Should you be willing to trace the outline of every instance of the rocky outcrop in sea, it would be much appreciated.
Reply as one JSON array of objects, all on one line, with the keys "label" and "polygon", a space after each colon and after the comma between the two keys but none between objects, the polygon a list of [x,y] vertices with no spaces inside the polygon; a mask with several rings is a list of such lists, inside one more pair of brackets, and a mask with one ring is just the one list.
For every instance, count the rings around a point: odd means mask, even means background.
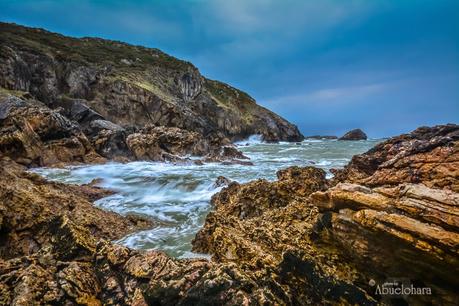
[{"label": "rocky outcrop in sea", "polygon": [[367,135],[360,129],[354,129],[344,134],[342,137],[338,138],[338,140],[365,140],[367,139]]}]

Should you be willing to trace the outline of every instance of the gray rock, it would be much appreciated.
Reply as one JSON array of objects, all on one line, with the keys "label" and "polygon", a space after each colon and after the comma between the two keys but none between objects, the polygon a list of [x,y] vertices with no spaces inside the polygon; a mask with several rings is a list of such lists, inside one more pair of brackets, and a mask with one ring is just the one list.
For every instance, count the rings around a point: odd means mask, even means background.
[{"label": "gray rock", "polygon": [[223,176],[219,176],[214,183],[212,187],[215,189],[220,187],[227,186],[233,181]]},{"label": "gray rock", "polygon": [[125,129],[118,125],[106,120],[102,120],[98,119],[100,120],[95,120],[91,122],[90,123],[90,127],[94,130],[98,131],[103,130],[108,130],[118,132],[125,131],[123,130]]},{"label": "gray rock", "polygon": [[25,101],[22,100],[14,96],[7,96],[6,98],[1,100],[0,103],[0,120],[5,120],[3,119],[9,118],[8,117],[10,113],[13,108],[21,107],[26,105]]}]

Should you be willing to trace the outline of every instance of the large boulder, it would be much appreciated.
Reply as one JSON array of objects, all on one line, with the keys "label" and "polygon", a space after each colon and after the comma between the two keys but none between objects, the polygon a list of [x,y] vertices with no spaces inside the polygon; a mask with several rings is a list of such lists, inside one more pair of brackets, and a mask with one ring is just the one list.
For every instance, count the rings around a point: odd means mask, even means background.
[{"label": "large boulder", "polygon": [[365,140],[367,139],[367,135],[360,129],[354,129],[344,134],[342,137],[338,138],[338,140]]},{"label": "large boulder", "polygon": [[56,111],[50,109],[39,102],[32,100],[25,100],[8,93],[0,93],[0,114],[2,118],[0,121],[0,154],[8,156],[21,163],[30,166],[45,166],[54,165],[62,163],[74,163],[101,162],[105,160],[94,151],[90,142],[81,130],[78,125],[68,119]]},{"label": "large boulder", "polygon": [[202,156],[208,152],[210,146],[207,140],[202,137],[199,133],[187,131],[182,129],[176,128],[157,127],[153,126],[147,126],[138,132],[132,134],[127,137],[126,142],[129,148],[133,153],[136,159],[141,160],[156,160],[160,161],[180,159],[182,157],[189,155]]}]

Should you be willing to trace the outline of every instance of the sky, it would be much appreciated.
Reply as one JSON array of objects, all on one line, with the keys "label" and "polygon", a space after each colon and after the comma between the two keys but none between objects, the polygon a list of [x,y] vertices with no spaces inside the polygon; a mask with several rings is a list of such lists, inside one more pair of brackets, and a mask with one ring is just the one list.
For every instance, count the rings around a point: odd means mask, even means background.
[{"label": "sky", "polygon": [[41,28],[75,37],[96,36],[160,49],[176,57],[190,61],[208,78],[219,80],[246,91],[262,105],[274,111],[298,126],[305,135],[340,135],[350,129],[361,128],[372,138],[386,137],[410,131],[419,126],[459,122],[459,1],[455,0],[340,0],[182,0],[154,1],[24,0],[0,0],[0,20]]}]

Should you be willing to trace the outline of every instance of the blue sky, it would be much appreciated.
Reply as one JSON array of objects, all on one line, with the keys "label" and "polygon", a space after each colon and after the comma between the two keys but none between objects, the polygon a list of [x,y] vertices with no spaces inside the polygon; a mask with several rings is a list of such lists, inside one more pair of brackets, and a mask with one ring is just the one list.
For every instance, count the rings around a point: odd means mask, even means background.
[{"label": "blue sky", "polygon": [[459,1],[427,0],[348,1],[268,0],[86,1],[0,0],[0,20],[38,27],[73,36],[98,36],[158,48],[170,54],[194,63],[205,76],[226,82],[251,94],[258,102],[298,125],[304,134],[341,134],[352,128],[362,128],[372,137],[389,136],[409,131],[421,125],[432,125],[450,122],[459,123]]}]

